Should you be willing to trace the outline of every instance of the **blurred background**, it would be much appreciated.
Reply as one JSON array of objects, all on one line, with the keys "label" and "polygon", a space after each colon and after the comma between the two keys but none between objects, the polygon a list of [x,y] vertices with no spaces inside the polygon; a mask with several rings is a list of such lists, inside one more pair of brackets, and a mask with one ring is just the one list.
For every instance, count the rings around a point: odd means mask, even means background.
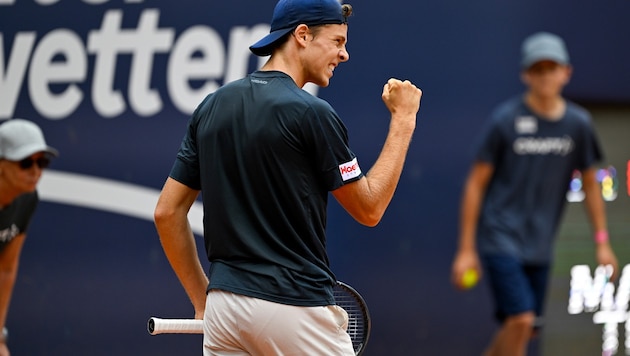
[{"label": "blurred background", "polygon": [[[152,220],[155,201],[172,165],[189,116],[201,98],[223,84],[253,71],[262,63],[248,52],[248,46],[268,32],[275,0],[198,1],[0,0],[0,121],[17,117],[33,120],[45,131],[47,142],[62,153],[43,177],[39,188],[42,200],[28,234],[7,322],[12,355],[200,355],[201,335],[148,335],[146,325],[148,317],[193,317],[192,307],[163,254]],[[353,221],[333,199],[329,207],[328,244],[332,266],[338,278],[358,288],[369,304],[374,326],[365,355],[479,355],[496,328],[485,280],[469,292],[457,292],[450,284],[450,265],[456,245],[459,196],[471,159],[471,146],[489,112],[499,102],[524,90],[519,79],[520,42],[529,34],[542,30],[556,33],[566,39],[575,73],[565,92],[568,98],[591,110],[607,157],[601,167],[606,180],[610,233],[622,266],[630,262],[630,181],[630,45],[630,0],[589,1],[585,0],[471,1],[356,0],[349,32],[350,61],[338,67],[329,87],[309,89],[334,106],[348,127],[351,145],[365,172],[374,163],[384,141],[390,117],[380,98],[383,84],[391,77],[411,80],[424,90],[416,131],[397,193],[380,225],[368,229]],[[580,203],[570,203],[559,235],[549,297],[547,325],[537,344],[541,355],[601,355],[603,326],[594,324],[590,313],[567,314],[571,266],[581,263],[595,268],[590,227]],[[201,247],[201,216],[198,209],[190,217]],[[625,327],[619,323],[619,354],[624,354]]]}]

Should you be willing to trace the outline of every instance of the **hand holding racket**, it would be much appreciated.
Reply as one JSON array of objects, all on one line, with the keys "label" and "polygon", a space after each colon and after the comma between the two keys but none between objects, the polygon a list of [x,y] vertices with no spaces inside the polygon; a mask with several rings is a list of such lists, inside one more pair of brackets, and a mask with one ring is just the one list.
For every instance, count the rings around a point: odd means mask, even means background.
[{"label": "hand holding racket", "polygon": [[[361,295],[352,287],[340,281],[338,281],[333,290],[333,294],[335,299],[335,303],[346,311],[348,315],[348,326],[347,331],[351,339],[356,356],[362,354],[368,341],[371,328],[371,321],[367,305]],[[203,334],[203,320],[193,319],[167,319],[152,317],[148,320],[147,328],[151,335],[170,333]]]}]

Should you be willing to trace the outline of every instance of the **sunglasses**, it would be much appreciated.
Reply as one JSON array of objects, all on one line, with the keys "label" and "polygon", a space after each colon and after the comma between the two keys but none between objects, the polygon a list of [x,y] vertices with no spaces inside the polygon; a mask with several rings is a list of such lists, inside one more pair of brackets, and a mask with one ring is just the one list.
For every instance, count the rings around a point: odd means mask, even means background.
[{"label": "sunglasses", "polygon": [[28,158],[24,159],[18,162],[19,165],[21,169],[25,170],[30,169],[35,163],[41,169],[47,168],[51,162],[50,158],[46,157],[41,157],[36,159]]}]

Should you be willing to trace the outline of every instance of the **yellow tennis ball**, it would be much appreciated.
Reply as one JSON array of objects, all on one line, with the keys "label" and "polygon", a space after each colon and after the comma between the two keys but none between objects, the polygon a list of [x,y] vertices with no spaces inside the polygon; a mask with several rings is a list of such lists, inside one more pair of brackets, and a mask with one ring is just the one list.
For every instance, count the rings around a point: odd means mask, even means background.
[{"label": "yellow tennis ball", "polygon": [[464,273],[462,277],[461,284],[464,289],[469,289],[474,287],[477,283],[479,279],[479,275],[475,269],[469,269],[464,272]]}]

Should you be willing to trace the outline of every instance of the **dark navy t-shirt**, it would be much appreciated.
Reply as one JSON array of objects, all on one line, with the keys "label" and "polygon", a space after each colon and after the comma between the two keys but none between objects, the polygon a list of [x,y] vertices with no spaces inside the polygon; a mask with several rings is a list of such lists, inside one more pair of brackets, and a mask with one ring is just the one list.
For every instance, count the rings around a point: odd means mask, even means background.
[{"label": "dark navy t-shirt", "polygon": [[492,115],[481,138],[477,152],[477,160],[491,163],[496,169],[487,189],[478,226],[478,245],[481,253],[499,253],[514,256],[526,263],[547,263],[552,259],[554,237],[560,221],[566,201],[566,195],[574,170],[583,170],[590,167],[602,158],[601,150],[591,123],[591,117],[587,111],[573,103],[567,102],[565,114],[558,121],[550,121],[539,117],[530,110],[520,96],[501,104]]},{"label": "dark navy t-shirt", "polygon": [[362,177],[355,155],[349,148],[346,128],[329,103],[302,90],[284,73],[273,71],[265,72],[259,71],[226,85],[207,97],[193,114],[170,176],[174,179],[192,188],[201,190],[204,206],[204,232],[207,255],[211,262],[209,288],[215,288],[286,304],[312,306],[334,304],[331,291],[336,278],[330,269],[326,249],[326,206],[329,192]]}]

